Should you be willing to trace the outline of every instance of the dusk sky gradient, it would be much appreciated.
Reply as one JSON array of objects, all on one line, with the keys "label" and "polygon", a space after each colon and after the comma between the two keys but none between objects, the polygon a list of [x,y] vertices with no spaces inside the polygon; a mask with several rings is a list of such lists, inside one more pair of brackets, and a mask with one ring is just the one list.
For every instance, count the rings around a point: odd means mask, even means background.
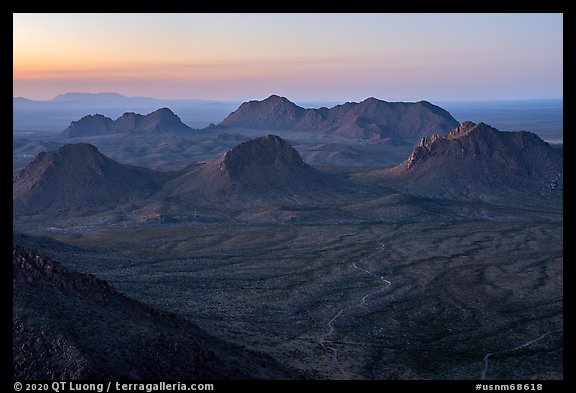
[{"label": "dusk sky gradient", "polygon": [[563,18],[562,14],[13,14],[13,95],[34,99],[49,99],[64,92],[115,92],[126,95],[165,98],[190,98],[239,101],[265,98],[272,94],[279,94],[292,100],[359,101],[371,96],[390,101],[518,99],[563,98]]}]

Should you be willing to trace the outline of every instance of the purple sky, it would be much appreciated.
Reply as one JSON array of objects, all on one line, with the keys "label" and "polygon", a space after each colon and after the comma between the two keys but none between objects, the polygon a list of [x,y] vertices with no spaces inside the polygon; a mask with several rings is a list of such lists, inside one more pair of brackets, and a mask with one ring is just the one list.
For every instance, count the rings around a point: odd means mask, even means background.
[{"label": "purple sky", "polygon": [[370,96],[388,100],[461,100],[563,98],[563,14],[14,14],[13,57],[13,95],[36,99],[48,99],[65,92],[117,92],[125,95],[165,98],[197,98],[224,100],[262,99],[274,93],[296,100],[359,101]]}]

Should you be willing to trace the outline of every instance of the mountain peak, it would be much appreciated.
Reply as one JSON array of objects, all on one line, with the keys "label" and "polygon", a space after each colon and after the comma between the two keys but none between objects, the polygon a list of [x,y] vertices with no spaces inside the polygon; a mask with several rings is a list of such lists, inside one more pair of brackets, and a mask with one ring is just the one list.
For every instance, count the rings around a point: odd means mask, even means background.
[{"label": "mountain peak", "polygon": [[78,154],[96,154],[101,155],[97,147],[91,144],[87,143],[77,143],[75,144],[66,144],[62,146],[57,150],[57,154],[63,155],[64,156]]},{"label": "mountain peak", "polygon": [[184,126],[180,118],[170,109],[165,107],[156,110],[156,111],[150,113],[146,116],[152,123],[153,121],[160,122],[164,122],[161,128],[172,129],[178,129]]},{"label": "mountain peak", "polygon": [[134,133],[144,133],[190,132],[191,128],[184,124],[181,120],[173,111],[168,108],[161,108],[146,115],[137,114],[133,112],[126,112],[117,119],[113,120],[107,117],[100,115],[88,115],[77,121],[73,121],[62,133],[65,137],[71,138],[113,134]]},{"label": "mountain peak", "polygon": [[98,149],[93,145],[88,143],[77,143],[75,144],[66,144],[54,151],[46,152],[39,152],[33,160],[22,170],[16,176],[15,181],[25,179],[37,169],[46,170],[51,170],[58,169],[62,164],[73,167],[80,168],[92,167],[93,170],[102,164],[106,157],[100,153]]},{"label": "mountain peak", "polygon": [[374,104],[385,103],[386,101],[381,100],[371,96],[360,102],[360,104]]},{"label": "mountain peak", "polygon": [[176,116],[174,112],[170,109],[166,107],[162,107],[164,108],[160,108],[155,111],[151,112],[150,115],[155,114],[159,114],[167,116]]},{"label": "mountain peak", "polygon": [[293,168],[305,165],[302,159],[296,150],[285,140],[275,135],[267,135],[244,142],[227,151],[221,159],[219,166],[220,171],[233,177],[241,176],[244,172],[255,167],[268,167],[281,164]]},{"label": "mountain peak", "polygon": [[276,95],[272,95],[262,101],[251,101],[260,104],[264,108],[274,108],[271,110],[279,110],[276,108],[285,108],[291,111],[301,109],[299,110],[303,110],[303,109],[285,97],[280,96]]},{"label": "mountain peak", "polygon": [[262,101],[265,102],[276,102],[293,103],[285,97],[274,94],[272,94],[267,98]]},{"label": "mountain peak", "polygon": [[553,148],[534,133],[523,131],[500,131],[484,123],[464,122],[445,135],[434,135],[422,138],[407,160],[390,171],[405,180],[410,179],[419,189],[411,191],[419,194],[454,195],[460,193],[468,198],[474,198],[480,195],[491,195],[502,190],[515,190],[521,192],[533,192],[538,195],[547,188],[551,190],[561,187],[563,175],[562,152]]},{"label": "mountain peak", "polygon": [[293,123],[301,121],[308,110],[306,110],[293,103],[286,98],[276,95],[272,95],[261,101],[248,101],[240,105],[238,109],[227,116],[219,125],[227,127],[234,127],[258,129],[267,128],[275,130],[287,130],[291,129]]},{"label": "mountain peak", "polygon": [[425,136],[421,138],[409,161],[408,167],[410,167],[415,159],[414,154],[418,155],[416,151],[419,148],[424,148],[430,151],[430,147],[438,141],[445,140],[457,140],[471,135],[475,138],[479,139],[484,138],[488,138],[488,135],[500,132],[496,129],[482,122],[477,124],[470,121],[465,121],[445,135],[433,134],[429,136]]},{"label": "mountain peak", "polygon": [[499,132],[496,129],[482,122],[477,124],[473,122],[469,121],[464,121],[457,127],[450,131],[447,135],[447,139],[457,139],[464,136],[474,132]]},{"label": "mountain peak", "polygon": [[175,195],[180,195],[186,199],[190,198],[197,202],[203,199],[209,200],[211,204],[215,201],[237,205],[249,206],[258,205],[264,200],[287,201],[318,199],[332,182],[331,177],[315,169],[304,162],[297,151],[285,140],[275,135],[265,135],[239,144],[225,152],[219,159],[197,167],[186,174],[166,184],[164,188]]},{"label": "mountain peak", "polygon": [[158,188],[163,180],[163,176],[156,172],[143,168],[123,165],[101,154],[95,146],[85,143],[65,145],[54,151],[40,153],[13,178],[13,194],[14,210],[26,213],[50,209],[71,209],[83,206],[97,207],[111,203],[127,200],[136,195],[147,195]]}]

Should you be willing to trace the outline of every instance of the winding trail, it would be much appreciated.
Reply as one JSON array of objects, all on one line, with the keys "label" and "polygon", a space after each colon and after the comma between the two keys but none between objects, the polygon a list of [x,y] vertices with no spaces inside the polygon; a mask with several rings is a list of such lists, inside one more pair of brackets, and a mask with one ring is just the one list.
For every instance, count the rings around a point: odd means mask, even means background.
[{"label": "winding trail", "polygon": [[[391,285],[391,282],[380,276],[370,271],[357,266],[356,262],[352,262],[352,266],[356,269],[360,271],[376,278],[381,282],[381,287],[374,291],[372,291],[362,297],[358,303],[358,304],[340,309],[326,324],[327,329],[320,337],[318,341],[321,347],[331,352],[331,359],[329,365],[330,367],[338,369],[344,378],[349,379],[350,377],[349,373],[344,369],[338,358],[338,351],[336,348],[326,345],[328,341],[327,338],[333,335],[335,331],[334,324],[346,311],[365,306],[369,297],[385,290]],[[385,246],[382,242],[380,245],[380,249],[374,253],[361,259],[358,263],[364,263],[369,259],[384,251]]]},{"label": "winding trail", "polygon": [[556,332],[564,330],[562,328],[558,328],[547,332],[535,339],[531,340],[513,348],[505,350],[489,353],[484,356],[483,361],[484,365],[482,370],[480,379],[485,380],[488,369],[489,363],[489,358],[494,355],[498,355],[503,353],[512,352],[529,346],[543,339],[549,335]]},{"label": "winding trail", "polygon": [[330,367],[338,368],[340,372],[343,376],[348,377],[348,373],[344,370],[342,366],[338,360],[338,351],[336,348],[326,345],[325,344],[327,337],[331,336],[334,332],[334,328],[333,324],[335,320],[336,320],[341,316],[343,312],[349,308],[342,309],[326,324],[328,328],[326,332],[321,336],[319,340],[319,344],[325,349],[331,351]]}]

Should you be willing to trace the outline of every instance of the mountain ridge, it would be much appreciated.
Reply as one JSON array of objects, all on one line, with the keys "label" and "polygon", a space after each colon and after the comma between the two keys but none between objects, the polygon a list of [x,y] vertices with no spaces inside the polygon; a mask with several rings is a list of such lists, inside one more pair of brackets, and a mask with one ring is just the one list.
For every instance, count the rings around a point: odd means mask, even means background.
[{"label": "mountain ridge", "polygon": [[100,114],[91,115],[87,115],[76,121],[72,121],[69,126],[59,134],[64,138],[78,138],[103,135],[122,134],[179,133],[184,133],[193,131],[193,129],[183,123],[177,115],[168,108],[160,108],[146,115],[142,115],[132,112],[126,112],[115,120]]},{"label": "mountain ridge", "polygon": [[261,101],[256,100],[245,102],[218,124],[225,127],[308,132],[333,135],[353,140],[369,140],[382,143],[391,142],[397,143],[435,133],[447,132],[459,123],[445,110],[426,101],[420,101],[415,103],[389,102],[370,97],[359,103],[349,102],[331,108],[305,109],[278,95],[273,95]]},{"label": "mountain ridge", "polygon": [[68,92],[66,93],[60,94],[52,98],[51,101],[58,101],[62,102],[71,101],[101,101],[112,100],[119,101],[129,99],[134,97],[130,97],[114,92],[100,92],[96,93],[78,92]]},{"label": "mountain ridge", "polygon": [[475,123],[467,121],[462,123],[447,134],[423,137],[406,160],[397,166],[384,171],[402,188],[421,196],[441,197],[458,195],[466,199],[490,198],[494,194],[503,194],[508,191],[519,193],[534,193],[535,197],[557,194],[563,189],[563,158],[562,150],[553,148],[534,133],[525,131],[500,131],[484,123]]}]

